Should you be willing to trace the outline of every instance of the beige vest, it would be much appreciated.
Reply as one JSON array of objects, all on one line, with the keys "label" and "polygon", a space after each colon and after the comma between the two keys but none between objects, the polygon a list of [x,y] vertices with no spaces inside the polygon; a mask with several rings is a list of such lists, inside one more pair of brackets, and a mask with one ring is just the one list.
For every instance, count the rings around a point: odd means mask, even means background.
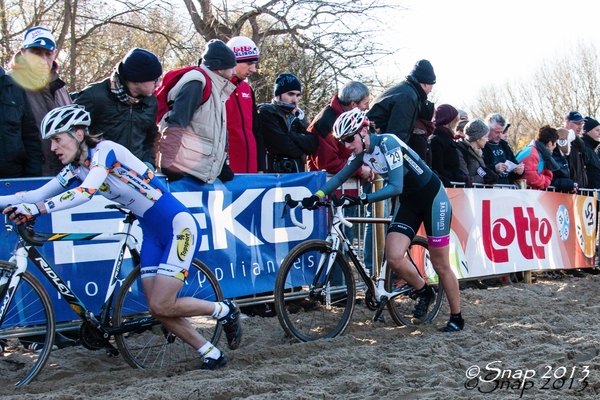
[{"label": "beige vest", "polygon": [[[226,158],[226,148],[227,138],[225,102],[236,87],[230,81],[201,65],[211,79],[211,97],[196,110],[181,140],[173,165],[188,174],[208,183],[213,183],[220,173]],[[188,82],[195,80],[201,81],[205,85],[205,76],[197,70],[191,70],[185,74],[181,78],[168,94],[168,101],[174,101],[181,88]],[[159,124],[159,129],[161,133],[168,127],[164,120],[171,112],[167,112]]]}]

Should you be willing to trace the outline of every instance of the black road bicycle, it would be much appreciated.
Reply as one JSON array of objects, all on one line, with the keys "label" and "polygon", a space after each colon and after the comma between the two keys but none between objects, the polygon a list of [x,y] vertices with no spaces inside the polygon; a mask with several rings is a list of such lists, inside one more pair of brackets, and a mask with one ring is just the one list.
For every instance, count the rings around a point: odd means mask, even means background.
[{"label": "black road bicycle", "polygon": [[[136,218],[131,212],[113,203],[105,208],[118,210],[125,215],[121,231],[114,233],[36,233],[32,225],[16,227],[5,217],[7,233],[15,233],[18,240],[10,261],[0,261],[0,373],[13,379],[18,387],[30,382],[43,368],[51,353],[57,330],[72,329],[74,322],[56,324],[52,303],[46,290],[35,276],[28,270],[28,259],[33,263],[80,318],[79,339],[82,345],[91,350],[105,349],[110,355],[121,355],[134,368],[170,368],[174,365],[199,359],[197,351],[172,334],[156,319],[149,314],[140,276],[140,257],[138,242],[131,233],[132,225]],[[97,313],[91,312],[69,287],[49,261],[43,257],[36,247],[49,241],[119,241],[119,248],[109,279],[104,303]],[[178,297],[193,297],[209,301],[223,301],[223,296],[219,283],[209,268],[199,260],[195,259]],[[221,325],[211,316],[187,318],[199,333],[213,343],[217,343],[222,330]],[[132,256],[135,267],[123,281],[119,280],[126,251]],[[37,352],[27,352],[19,339],[39,340]],[[117,286],[120,281],[121,286],[117,294]]]},{"label": "black road bicycle", "polygon": [[[425,316],[420,319],[414,319],[413,314],[417,299],[414,288],[396,275],[384,260],[379,269],[370,276],[351,244],[345,233],[342,225],[353,226],[343,217],[344,200],[334,198],[319,202],[318,206],[330,209],[329,233],[325,240],[310,240],[300,243],[290,251],[281,264],[276,280],[274,294],[274,301],[278,318],[287,335],[304,342],[333,337],[342,334],[349,324],[355,305],[355,300],[359,291],[364,297],[366,306],[375,312],[373,320],[378,320],[386,306],[396,325],[412,325],[421,324],[431,321],[438,315],[444,296],[444,290],[433,270],[429,257],[427,239],[417,235],[407,251],[406,256],[418,272],[435,291],[435,296]],[[291,222],[304,230],[304,225],[297,220],[294,209],[302,205],[288,194],[285,198],[284,214],[289,206]]]}]

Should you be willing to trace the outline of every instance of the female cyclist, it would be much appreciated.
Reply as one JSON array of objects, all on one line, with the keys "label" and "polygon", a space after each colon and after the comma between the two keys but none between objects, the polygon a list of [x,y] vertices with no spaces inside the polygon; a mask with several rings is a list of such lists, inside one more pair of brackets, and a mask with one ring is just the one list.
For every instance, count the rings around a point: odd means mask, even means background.
[{"label": "female cyclist", "polygon": [[385,253],[387,262],[394,272],[417,290],[418,301],[412,315],[419,320],[426,315],[430,304],[434,297],[433,289],[421,277],[405,258],[405,254],[421,224],[424,224],[428,239],[430,259],[446,292],[450,307],[450,320],[443,331],[454,332],[462,330],[465,324],[460,311],[460,298],[458,282],[450,266],[449,259],[449,243],[452,208],[448,197],[440,180],[420,158],[415,152],[393,134],[382,134],[378,135],[369,133],[369,121],[365,113],[357,109],[340,114],[333,127],[333,135],[345,145],[353,153],[345,167],[327,182],[315,195],[302,200],[303,207],[312,209],[320,199],[331,193],[350,177],[365,163],[383,178],[387,183],[382,189],[367,195],[363,193],[360,197],[344,196],[351,205],[362,205],[387,199],[398,196],[398,204],[386,237]]},{"label": "female cyclist", "polygon": [[[211,315],[219,320],[226,333],[229,348],[234,349],[239,346],[242,332],[237,306],[229,300],[214,303],[189,297],[177,298],[177,294],[183,285],[193,258],[200,245],[199,227],[189,210],[167,191],[145,164],[124,147],[112,141],[98,139],[89,135],[90,116],[83,106],[70,105],[52,109],[44,118],[41,125],[42,138],[51,140],[51,149],[65,166],[58,175],[40,188],[35,190],[8,196],[0,196],[0,203],[11,220],[19,225],[39,215],[75,207],[88,201],[97,193],[128,208],[137,216],[143,235],[141,254],[142,283],[150,312],[171,332],[196,349],[203,358],[201,369],[215,369],[226,364],[225,355],[196,331],[185,317]],[[80,186],[69,190],[64,190],[75,180],[81,181]]]}]

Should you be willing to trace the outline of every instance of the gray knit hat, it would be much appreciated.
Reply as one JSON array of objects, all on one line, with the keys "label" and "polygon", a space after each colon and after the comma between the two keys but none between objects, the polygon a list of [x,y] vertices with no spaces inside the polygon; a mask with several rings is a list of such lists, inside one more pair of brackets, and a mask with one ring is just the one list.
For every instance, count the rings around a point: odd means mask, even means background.
[{"label": "gray knit hat", "polygon": [[468,142],[473,142],[482,138],[488,134],[490,130],[488,126],[480,119],[475,119],[468,122],[464,129],[465,137]]}]

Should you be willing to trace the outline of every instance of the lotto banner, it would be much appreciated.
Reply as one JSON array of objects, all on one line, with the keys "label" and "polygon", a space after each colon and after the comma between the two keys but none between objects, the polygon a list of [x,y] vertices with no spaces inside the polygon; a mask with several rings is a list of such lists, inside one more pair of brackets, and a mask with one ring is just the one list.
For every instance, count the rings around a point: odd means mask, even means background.
[{"label": "lotto banner", "polygon": [[[309,196],[325,183],[326,173],[318,173],[237,175],[232,182],[211,185],[203,184],[192,178],[185,178],[168,185],[169,190],[194,214],[202,230],[201,247],[196,256],[212,269],[219,281],[225,297],[230,298],[265,292],[272,292],[280,263],[293,247],[306,239],[326,237],[327,224],[326,213],[295,209],[297,218],[307,226],[304,230],[294,226],[289,218],[289,212],[282,218],[284,196],[288,193],[296,200]],[[109,276],[118,250],[118,243],[80,241],[66,242],[49,243],[39,249],[91,311],[99,312],[107,289]],[[91,201],[79,207],[42,216],[36,221],[36,230],[43,232],[117,232],[123,217],[120,212],[103,208],[109,202],[101,196],[94,196]],[[51,295],[58,321],[74,320],[76,315],[31,262],[28,270],[38,277]],[[0,181],[0,195],[12,194],[18,191],[35,189],[47,182],[47,178],[24,179]],[[14,233],[7,237],[3,233],[0,237],[0,259],[8,260],[16,242]],[[133,268],[131,259],[126,259],[121,279]],[[132,234],[141,242],[141,230],[136,225]]]},{"label": "lotto banner", "polygon": [[596,225],[596,199],[592,197],[534,190],[478,189],[451,188],[448,192],[453,209],[453,215],[451,239],[451,263],[459,279],[520,271],[590,267],[594,265]]}]

